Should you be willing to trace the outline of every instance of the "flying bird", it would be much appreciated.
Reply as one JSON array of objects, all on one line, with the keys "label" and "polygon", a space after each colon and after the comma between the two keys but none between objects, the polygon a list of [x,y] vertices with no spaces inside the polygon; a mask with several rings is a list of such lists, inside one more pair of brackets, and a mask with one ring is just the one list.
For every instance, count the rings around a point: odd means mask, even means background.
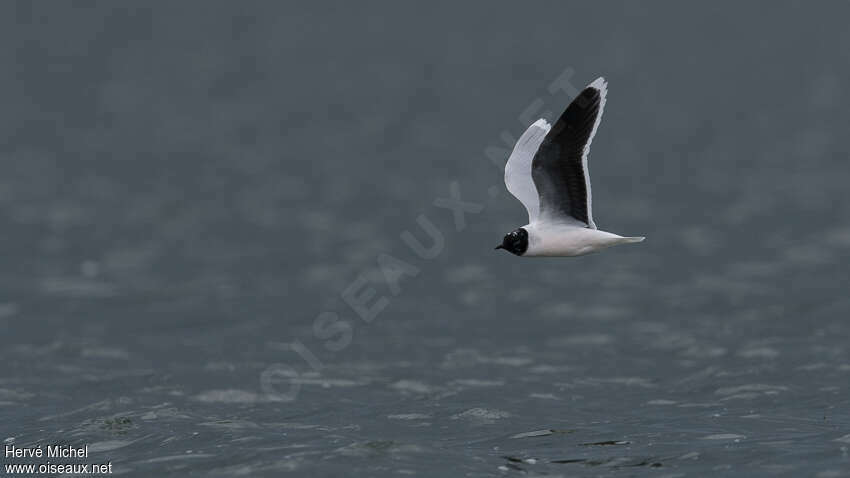
[{"label": "flying bird", "polygon": [[620,244],[641,242],[645,237],[624,237],[598,229],[593,219],[591,205],[591,188],[587,159],[590,145],[600,123],[606,101],[607,83],[601,76],[588,85],[570,104],[552,127],[545,119],[539,119],[527,129],[517,142],[505,166],[505,181],[507,188],[528,210],[529,223],[505,235],[502,242],[496,249],[503,249],[518,256],[579,256]]}]

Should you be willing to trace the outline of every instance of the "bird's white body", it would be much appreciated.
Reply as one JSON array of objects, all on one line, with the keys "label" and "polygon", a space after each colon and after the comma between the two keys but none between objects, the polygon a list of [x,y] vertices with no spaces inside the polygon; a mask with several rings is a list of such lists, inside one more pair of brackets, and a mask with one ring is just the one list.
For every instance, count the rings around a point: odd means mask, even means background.
[{"label": "bird's white body", "polygon": [[619,244],[639,242],[643,241],[644,237],[624,237],[601,230],[578,226],[574,224],[559,224],[539,223],[522,226],[528,233],[528,248],[523,257],[551,257],[578,256],[598,251]]}]

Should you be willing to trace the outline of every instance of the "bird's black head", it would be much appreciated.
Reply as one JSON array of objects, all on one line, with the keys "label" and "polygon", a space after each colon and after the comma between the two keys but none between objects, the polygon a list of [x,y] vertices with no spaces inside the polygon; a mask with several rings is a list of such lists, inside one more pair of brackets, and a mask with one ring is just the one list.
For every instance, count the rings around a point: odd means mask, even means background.
[{"label": "bird's black head", "polygon": [[504,236],[502,244],[501,244],[494,249],[504,249],[518,256],[524,255],[528,247],[528,234],[526,230],[522,228],[518,228]]}]

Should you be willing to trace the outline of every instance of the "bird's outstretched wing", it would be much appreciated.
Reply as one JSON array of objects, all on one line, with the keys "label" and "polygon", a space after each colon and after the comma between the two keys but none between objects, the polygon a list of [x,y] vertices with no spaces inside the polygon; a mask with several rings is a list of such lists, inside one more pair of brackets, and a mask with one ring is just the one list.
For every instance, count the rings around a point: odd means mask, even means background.
[{"label": "bird's outstretched wing", "polygon": [[591,198],[591,188],[587,163],[589,148],[601,120],[606,99],[607,85],[604,79],[600,77],[587,86],[570,104],[545,137],[536,152],[532,161],[531,175],[539,197],[540,220],[544,222],[577,222],[586,227],[597,229],[592,217]]},{"label": "bird's outstretched wing", "polygon": [[508,191],[524,205],[527,210],[530,224],[536,222],[539,214],[539,198],[538,191],[532,178],[532,161],[542,141],[550,129],[550,125],[543,119],[539,119],[526,130],[517,142],[509,158],[505,168],[505,181]]}]

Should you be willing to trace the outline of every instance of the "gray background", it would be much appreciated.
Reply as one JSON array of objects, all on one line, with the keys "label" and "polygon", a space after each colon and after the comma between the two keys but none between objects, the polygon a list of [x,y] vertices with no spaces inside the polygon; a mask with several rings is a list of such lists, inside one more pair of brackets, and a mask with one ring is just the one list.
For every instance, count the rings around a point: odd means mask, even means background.
[{"label": "gray background", "polygon": [[[850,473],[850,337],[847,263],[850,256],[848,185],[850,37],[847,3],[625,3],[323,4],[308,2],[4,2],[0,8],[0,331],[0,440],[17,445],[90,444],[90,462],[112,461],[115,471],[135,476],[383,476],[512,476],[524,473],[554,476],[843,476]],[[646,242],[576,259],[521,259],[491,250],[504,233],[525,223],[525,210],[502,188],[501,173],[484,152],[526,127],[518,118],[535,101],[559,113],[571,96],[546,87],[567,70],[578,88],[603,74],[610,82],[609,106],[590,155],[596,221],[603,230],[648,237]],[[389,304],[370,324],[363,322],[339,296],[361,273]],[[420,260],[399,237],[405,229],[424,239],[415,219],[423,213],[441,230],[446,244],[436,259]],[[450,211],[432,205],[456,180],[463,198],[484,207],[457,232]],[[389,254],[418,270],[393,293],[374,270],[378,254]],[[315,321],[320,312],[334,312],[353,335],[350,344],[333,334]],[[314,369],[289,345],[296,340],[324,365]],[[511,438],[535,430],[555,430],[542,436]]]}]

